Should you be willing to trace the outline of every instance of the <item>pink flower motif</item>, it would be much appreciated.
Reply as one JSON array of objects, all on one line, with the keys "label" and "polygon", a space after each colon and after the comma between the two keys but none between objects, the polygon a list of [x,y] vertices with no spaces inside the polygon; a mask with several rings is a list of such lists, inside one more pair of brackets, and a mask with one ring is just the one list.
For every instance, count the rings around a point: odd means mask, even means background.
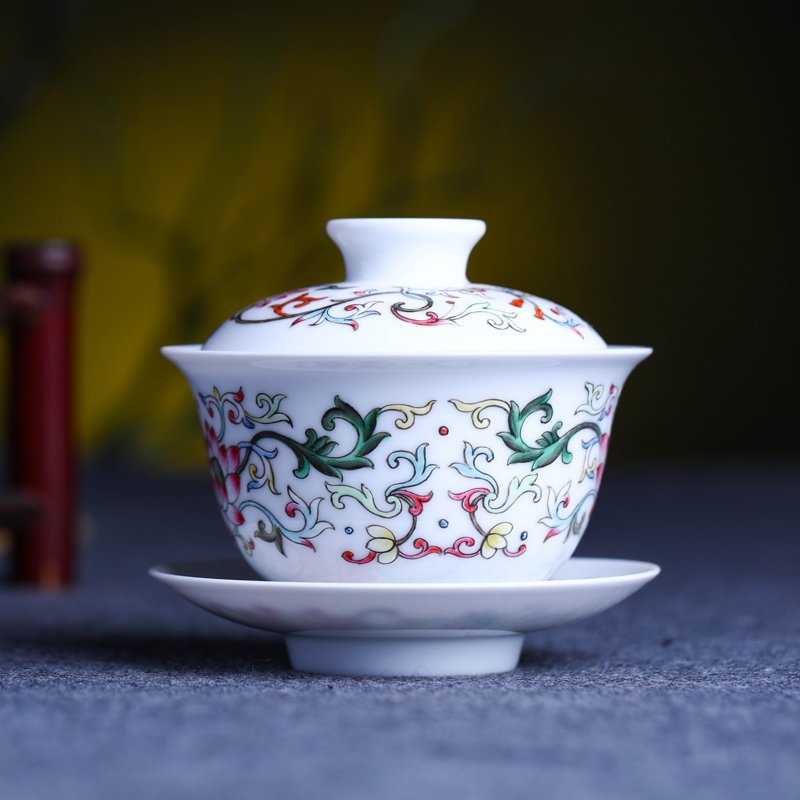
[{"label": "pink flower motif", "polygon": [[241,485],[241,478],[237,471],[240,463],[240,452],[237,446],[227,447],[218,443],[214,429],[205,422],[204,438],[213,482],[214,491],[220,508],[230,528],[241,525],[244,519],[236,504],[239,496]]}]

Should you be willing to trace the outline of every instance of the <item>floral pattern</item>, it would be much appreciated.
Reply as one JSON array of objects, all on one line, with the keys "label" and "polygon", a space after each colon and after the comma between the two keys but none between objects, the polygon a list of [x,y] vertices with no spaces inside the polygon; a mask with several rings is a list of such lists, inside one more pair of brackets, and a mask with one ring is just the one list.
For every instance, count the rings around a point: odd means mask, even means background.
[{"label": "floral pattern", "polygon": [[569,482],[557,492],[551,487],[548,488],[547,515],[538,521],[548,528],[544,538],[545,542],[555,536],[566,533],[565,540],[571,535],[580,536],[585,529],[597,494],[596,489],[592,489],[577,502],[572,509],[568,510],[571,501],[570,494],[571,483]]},{"label": "floral pattern", "polygon": [[597,417],[599,422],[612,415],[619,395],[619,389],[612,383],[608,393],[604,398],[605,391],[603,385],[596,386],[590,382],[586,382],[585,386],[587,393],[587,402],[578,406],[575,413],[584,412]]},{"label": "floral pattern", "polygon": [[[602,421],[607,418],[611,421],[619,395],[619,389],[612,383],[606,396],[603,384],[596,386],[590,382],[586,382],[587,402],[579,405],[574,414],[585,413],[598,418],[598,422]],[[596,485],[599,489],[603,467],[607,454],[609,434],[603,433],[581,443],[584,450],[584,461],[579,483],[584,481],[587,477],[596,481]]]},{"label": "floral pattern", "polygon": [[586,324],[562,307],[549,304],[530,294],[494,286],[476,286],[430,290],[396,286],[389,289],[358,289],[354,286],[332,284],[298,290],[264,299],[245,308],[233,316],[232,320],[241,324],[258,324],[288,321],[291,326],[300,325],[317,326],[327,323],[349,326],[355,332],[367,318],[387,313],[400,322],[425,327],[463,324],[470,318],[483,321],[494,329],[526,332],[526,326],[542,323],[552,323],[567,328],[583,339]]},{"label": "floral pattern", "polygon": [[232,526],[240,525],[244,520],[236,504],[239,496],[241,484],[240,477],[238,473],[239,461],[239,448],[235,446],[228,447],[220,445],[213,428],[205,422],[204,429],[204,437],[212,478],[215,495],[222,514]]},{"label": "floral pattern", "polygon": [[390,563],[397,558],[418,558],[424,555],[441,554],[441,548],[429,546],[425,539],[419,538],[413,541],[413,547],[419,552],[411,554],[401,549],[404,544],[410,540],[416,529],[418,518],[424,508],[424,504],[432,499],[432,491],[424,495],[410,490],[425,482],[438,466],[426,462],[427,442],[420,445],[415,453],[404,451],[394,451],[387,456],[386,462],[390,468],[397,469],[402,460],[412,465],[412,475],[407,479],[391,485],[384,494],[384,501],[389,505],[389,509],[382,509],[377,506],[372,492],[363,483],[359,489],[346,484],[326,484],[334,508],[345,509],[344,498],[351,498],[374,515],[388,519],[398,516],[404,508],[411,518],[409,530],[399,538],[389,529],[381,525],[369,525],[366,529],[370,537],[366,544],[368,555],[358,560],[351,551],[345,551],[342,558],[352,563],[368,563],[377,557],[378,563]]},{"label": "floral pattern", "polygon": [[[412,427],[435,410],[435,400],[418,406],[394,402],[362,413],[338,395],[320,418],[319,429],[309,426],[302,437],[293,433],[294,421],[281,407],[287,396],[256,393],[250,406],[243,390],[198,394],[207,453],[217,501],[229,531],[249,556],[258,547],[269,545],[285,558],[293,545],[315,550],[314,539],[327,531],[361,532],[361,549],[345,549],[340,554],[347,563],[388,565],[403,559],[418,559],[430,556],[468,558],[520,557],[527,551],[530,531],[519,529],[519,519],[536,519],[536,514],[511,512],[520,503],[537,506],[546,494],[546,512],[535,524],[543,526],[540,542],[582,536],[594,505],[608,443],[608,428],[619,390],[586,382],[587,400],[574,410],[579,419],[565,432],[563,420],[554,420],[551,389],[520,406],[516,401],[493,398],[474,401],[452,400],[448,418],[465,435],[459,460],[434,463],[432,453],[437,451],[429,442],[417,443],[414,448],[392,447],[393,436],[413,437]],[[558,489],[542,480],[553,463],[571,464],[574,452],[584,451],[578,484],[582,496],[571,499],[572,478]],[[425,514],[436,495],[455,502],[453,512],[460,535],[450,541],[428,542],[450,525],[450,513],[438,520]],[[351,481],[344,476],[373,470],[378,457],[398,478],[378,493],[364,481]],[[312,473],[321,476],[311,497],[299,487]],[[281,452],[290,458],[277,477],[272,464]],[[438,425],[438,436],[449,436],[449,425]],[[338,521],[351,519],[355,510],[360,527]],[[468,522],[470,535],[461,533]],[[295,480],[288,483],[289,469]]]}]

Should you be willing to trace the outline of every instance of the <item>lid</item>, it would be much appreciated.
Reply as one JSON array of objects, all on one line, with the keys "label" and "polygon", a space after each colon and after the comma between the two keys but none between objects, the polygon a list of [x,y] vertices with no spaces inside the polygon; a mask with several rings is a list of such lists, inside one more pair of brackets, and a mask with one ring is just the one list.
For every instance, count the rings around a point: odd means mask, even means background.
[{"label": "lid", "polygon": [[469,282],[466,277],[467,258],[487,227],[483,221],[464,219],[336,219],[327,223],[327,231],[344,256],[346,278],[343,282],[303,288],[263,299],[239,311],[219,327],[203,345],[203,350],[250,352],[265,354],[310,354],[517,353],[606,349],[605,341],[583,320],[557,303],[517,290]]}]

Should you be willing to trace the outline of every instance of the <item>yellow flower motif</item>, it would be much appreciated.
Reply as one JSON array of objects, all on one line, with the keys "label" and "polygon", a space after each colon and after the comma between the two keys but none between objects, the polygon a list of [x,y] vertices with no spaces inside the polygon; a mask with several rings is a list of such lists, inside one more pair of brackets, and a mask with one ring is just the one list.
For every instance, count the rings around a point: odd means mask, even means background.
[{"label": "yellow flower motif", "polygon": [[509,544],[505,537],[510,533],[513,527],[510,523],[502,522],[494,526],[484,540],[480,550],[482,557],[489,559],[499,550],[505,550]]},{"label": "yellow flower motif", "polygon": [[367,549],[378,554],[378,562],[382,564],[391,563],[398,558],[399,552],[395,535],[385,527],[377,525],[367,526],[367,531],[372,538],[366,544]]}]

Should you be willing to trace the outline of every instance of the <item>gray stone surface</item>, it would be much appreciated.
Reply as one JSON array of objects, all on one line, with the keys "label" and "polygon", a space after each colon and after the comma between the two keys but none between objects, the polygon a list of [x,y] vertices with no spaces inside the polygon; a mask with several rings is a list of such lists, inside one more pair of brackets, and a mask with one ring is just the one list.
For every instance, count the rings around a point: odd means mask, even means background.
[{"label": "gray stone surface", "polygon": [[508,675],[466,679],[348,679],[301,675],[290,670],[280,639],[215,618],[191,606],[145,574],[151,563],[233,556],[205,480],[145,479],[111,468],[86,475],[84,497],[96,531],[82,553],[82,581],[76,590],[55,596],[0,585],[0,795],[5,798],[233,798],[298,797],[471,799],[558,796],[581,798],[796,798],[800,792],[800,611],[798,599],[800,472],[792,466],[611,464],[590,529],[577,554],[652,560],[663,565],[663,575],[617,608],[579,624],[529,636],[519,669]]}]

